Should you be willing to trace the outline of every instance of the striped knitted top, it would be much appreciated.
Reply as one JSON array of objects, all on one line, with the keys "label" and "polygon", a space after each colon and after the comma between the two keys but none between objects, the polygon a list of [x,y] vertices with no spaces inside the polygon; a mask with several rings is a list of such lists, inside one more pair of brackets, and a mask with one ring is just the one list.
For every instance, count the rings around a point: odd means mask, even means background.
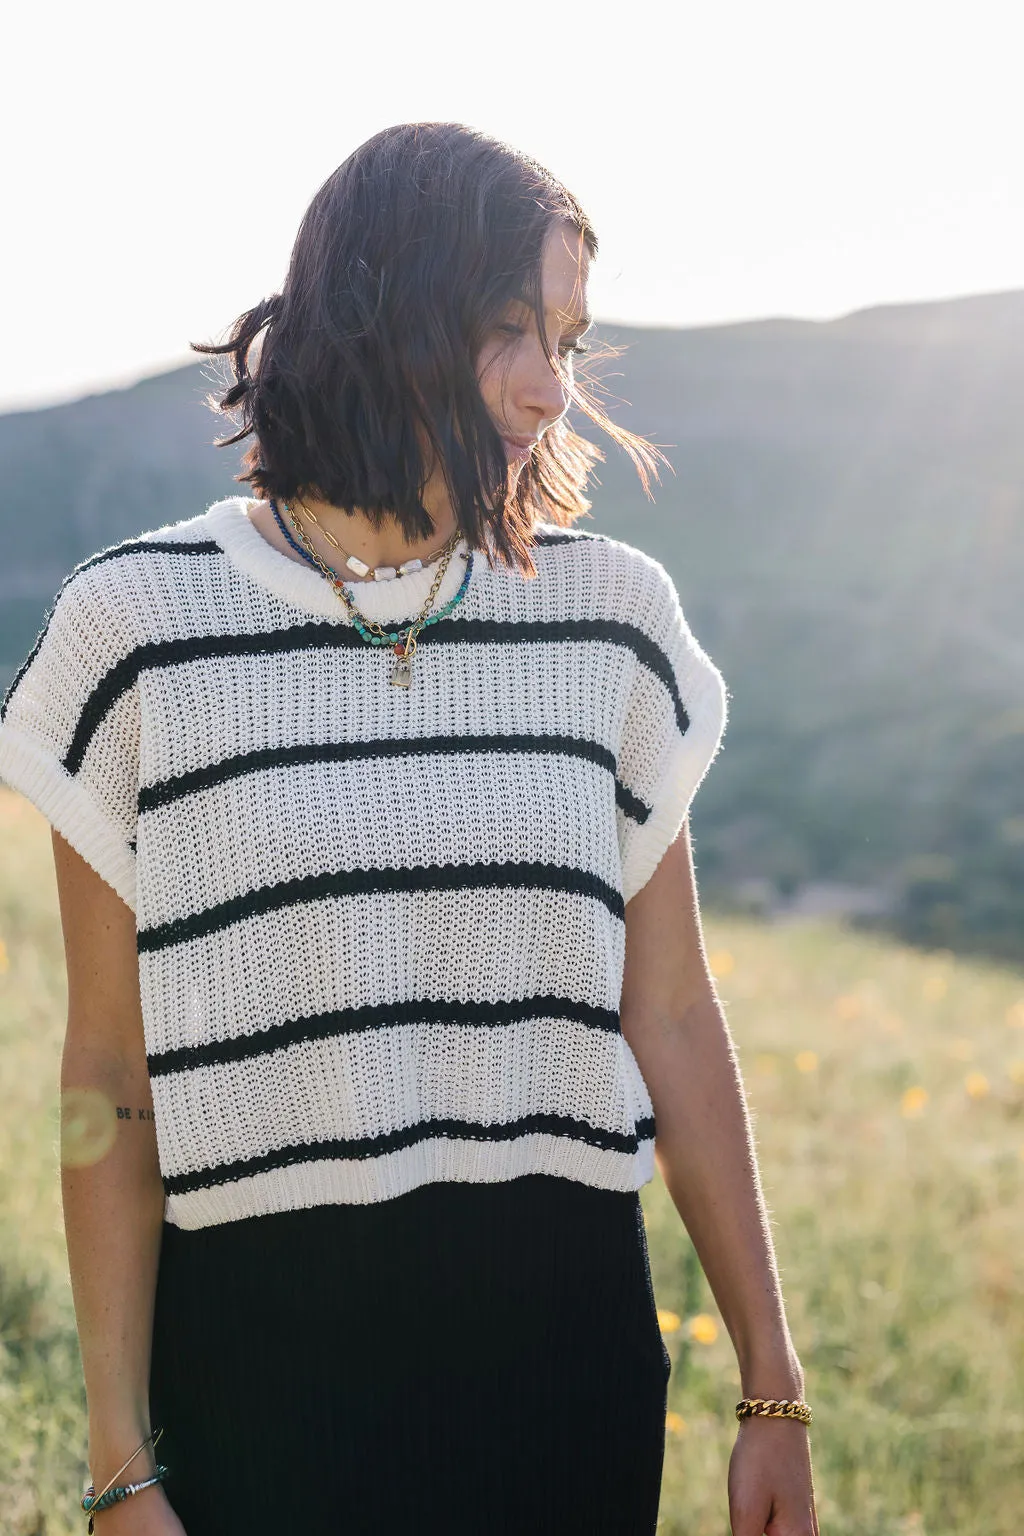
[{"label": "striped knitted top", "polygon": [[[167,1221],[189,1229],[326,1203],[377,1203],[430,1181],[499,1181],[538,1171],[627,1192],[653,1177],[655,1125],[650,1094],[619,1024],[627,902],[647,881],[680,827],[724,732],[728,695],[720,673],[689,631],[673,581],[658,560],[609,536],[539,524],[531,579],[459,544],[434,601],[439,609],[471,574],[460,604],[421,634],[410,689],[390,686],[391,651],[367,644],[321,572],[272,547],[233,495],[195,516],[103,549],[69,573],[0,710],[0,776],[26,796],[134,910],[145,1037]],[[436,566],[401,578],[351,587],[362,614],[389,625],[413,620],[427,601]]]}]

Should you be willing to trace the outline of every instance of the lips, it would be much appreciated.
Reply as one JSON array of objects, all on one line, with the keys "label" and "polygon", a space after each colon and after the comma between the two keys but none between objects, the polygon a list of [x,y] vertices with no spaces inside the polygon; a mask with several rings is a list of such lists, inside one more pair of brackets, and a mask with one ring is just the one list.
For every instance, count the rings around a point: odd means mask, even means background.
[{"label": "lips", "polygon": [[510,458],[528,458],[538,439],[530,437],[510,437],[504,436],[503,441]]}]

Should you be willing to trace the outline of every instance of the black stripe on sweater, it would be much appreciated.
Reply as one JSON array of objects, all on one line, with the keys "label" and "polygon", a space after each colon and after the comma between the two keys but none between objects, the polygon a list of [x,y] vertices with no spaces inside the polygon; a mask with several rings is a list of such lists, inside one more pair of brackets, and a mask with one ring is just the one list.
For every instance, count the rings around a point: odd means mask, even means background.
[{"label": "black stripe on sweater", "polygon": [[[489,733],[482,735],[421,737],[409,739],[386,738],[356,742],[306,743],[238,754],[141,788],[136,801],[140,817],[186,797],[226,783],[237,777],[278,767],[292,767],[310,763],[405,757],[427,754],[433,759],[451,753],[565,753],[593,762],[614,775],[617,767],[613,754],[599,743],[558,734],[538,735]],[[615,799],[623,814],[643,826],[653,809],[616,778]]]},{"label": "black stripe on sweater", "polygon": [[245,920],[293,906],[338,897],[446,890],[468,890],[489,888],[553,890],[592,898],[604,903],[613,916],[624,920],[624,903],[621,891],[594,874],[556,865],[534,862],[476,863],[330,871],[279,882],[252,890],[208,908],[137,932],[137,952],[150,953],[206,936]]},{"label": "black stripe on sweater", "polygon": [[[558,734],[536,735],[491,733],[478,735],[422,737],[407,739],[384,738],[355,742],[305,743],[238,754],[141,788],[136,802],[139,816],[189,796],[223,784],[238,777],[283,766],[299,766],[310,763],[404,757],[427,754],[433,758],[462,752],[535,753],[566,753],[594,762],[614,775],[617,767],[613,754],[599,743]],[[651,814],[651,808],[616,778],[615,799],[624,814],[643,826]]]},{"label": "black stripe on sweater", "polygon": [[[58,602],[62,594],[79,573],[113,560],[139,553],[154,553],[191,556],[208,555],[226,558],[222,547],[213,539],[190,541],[157,540],[150,538],[133,538],[102,550],[78,564],[65,577],[49,609],[44,616],[42,627],[23,665],[19,668],[0,703],[0,722],[5,717],[11,696],[37,654],[44,640]],[[540,548],[578,542],[608,542],[607,536],[579,531],[535,535],[534,543]]]},{"label": "black stripe on sweater", "polygon": [[114,559],[118,559],[138,553],[155,553],[192,556],[197,555],[224,555],[219,543],[212,539],[189,541],[163,540],[143,537],[129,539],[100,551],[77,566],[72,575]]},{"label": "black stripe on sweater", "polygon": [[71,583],[80,573],[113,559],[143,551],[156,551],[162,553],[193,555],[198,554],[224,554],[213,539],[184,543],[135,539],[103,550],[82,562],[65,577],[49,609],[44,616],[42,627],[26,659],[13,678],[0,705],[0,722],[5,718],[13,694],[37,655],[44,641],[61,597]]},{"label": "black stripe on sweater", "polygon": [[189,1194],[298,1164],[339,1159],[360,1160],[381,1157],[435,1138],[500,1143],[514,1141],[531,1134],[544,1134],[569,1138],[600,1149],[635,1155],[641,1142],[655,1138],[655,1119],[649,1116],[636,1122],[634,1135],[610,1131],[570,1117],[538,1113],[504,1124],[483,1124],[454,1120],[430,1120],[372,1137],[353,1139],[333,1139],[312,1144],[302,1143],[273,1150],[260,1156],[162,1178],[167,1195]]},{"label": "black stripe on sweater", "polygon": [[[347,742],[315,742],[260,749],[227,757],[205,766],[142,787],[138,794],[138,813],[142,815],[184,798],[249,774],[281,767],[299,766],[313,763],[346,762],[427,756],[433,759],[446,755],[467,754],[564,754],[587,760],[614,774],[616,766],[614,755],[600,743],[563,734],[515,734],[494,733],[406,738],[384,738]],[[637,801],[642,820],[650,812]]]},{"label": "black stripe on sweater", "polygon": [[229,1039],[146,1054],[150,1077],[252,1060],[305,1043],[375,1030],[420,1025],[455,1025],[488,1028],[504,1028],[537,1018],[556,1018],[610,1033],[620,1033],[618,1011],[551,994],[511,1000],[469,1001],[442,999],[419,999],[339,1009],[293,1019],[256,1032]]},{"label": "black stripe on sweater", "polygon": [[[132,687],[141,672],[220,657],[268,655],[320,649],[359,650],[367,644],[354,628],[327,621],[312,621],[254,634],[226,634],[147,643],[134,649],[100,680],[84,707],[62,764],[71,775],[79,770],[90,741],[110,708]],[[449,618],[444,625],[434,626],[420,646],[449,645],[494,646],[546,643],[608,643],[626,647],[663,682],[671,695],[680,735],[689,728],[689,717],[681,699],[670,660],[661,648],[635,625],[613,619],[585,619],[496,621]]]},{"label": "black stripe on sweater", "polygon": [[[5,718],[12,695],[38,653],[44,641],[60,597],[79,573],[111,561],[140,553],[154,553],[185,556],[208,555],[226,559],[224,551],[218,542],[212,538],[192,541],[159,540],[145,537],[128,539],[100,551],[76,565],[65,577],[49,609],[45,614],[39,634],[23,664],[17,671],[0,703],[0,722]],[[609,542],[607,536],[583,531],[536,534],[533,542],[540,548],[580,542]],[[69,767],[68,772],[78,771]]]},{"label": "black stripe on sweater", "polygon": [[612,542],[608,536],[581,530],[579,531],[560,531],[549,533],[537,533],[533,539],[533,543],[540,547],[544,547],[583,542]]}]

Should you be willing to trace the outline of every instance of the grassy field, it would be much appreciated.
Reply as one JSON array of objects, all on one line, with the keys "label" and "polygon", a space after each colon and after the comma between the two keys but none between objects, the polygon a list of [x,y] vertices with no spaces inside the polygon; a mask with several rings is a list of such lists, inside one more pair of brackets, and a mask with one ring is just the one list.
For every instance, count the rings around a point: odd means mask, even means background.
[{"label": "grassy field", "polygon": [[[1024,1231],[1024,975],[939,954],[926,955],[823,923],[781,927],[705,914],[709,950],[747,1080],[790,1315],[817,1420],[812,1431],[822,1530],[836,1536],[1017,1536],[1024,1485]],[[11,1536],[80,1536],[85,1425],[59,1204],[57,1086],[65,1003],[63,960],[47,825],[24,800],[0,788],[0,1412],[0,1526]],[[643,1191],[656,1289],[673,1364],[661,1528],[666,1536],[726,1536],[725,1484],[739,1379],[729,1342],[665,1189],[658,1180]]]}]

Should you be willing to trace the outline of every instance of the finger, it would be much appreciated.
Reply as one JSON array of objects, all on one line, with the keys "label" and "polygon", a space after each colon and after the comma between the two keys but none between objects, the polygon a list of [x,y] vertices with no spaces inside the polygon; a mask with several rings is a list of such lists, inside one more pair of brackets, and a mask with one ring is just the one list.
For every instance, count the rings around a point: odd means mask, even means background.
[{"label": "finger", "polygon": [[772,1510],[771,1500],[738,1494],[730,1500],[730,1520],[732,1536],[763,1536],[768,1526]]},{"label": "finger", "polygon": [[766,1526],[764,1536],[820,1536],[813,1503],[805,1511],[781,1511],[775,1514]]}]

